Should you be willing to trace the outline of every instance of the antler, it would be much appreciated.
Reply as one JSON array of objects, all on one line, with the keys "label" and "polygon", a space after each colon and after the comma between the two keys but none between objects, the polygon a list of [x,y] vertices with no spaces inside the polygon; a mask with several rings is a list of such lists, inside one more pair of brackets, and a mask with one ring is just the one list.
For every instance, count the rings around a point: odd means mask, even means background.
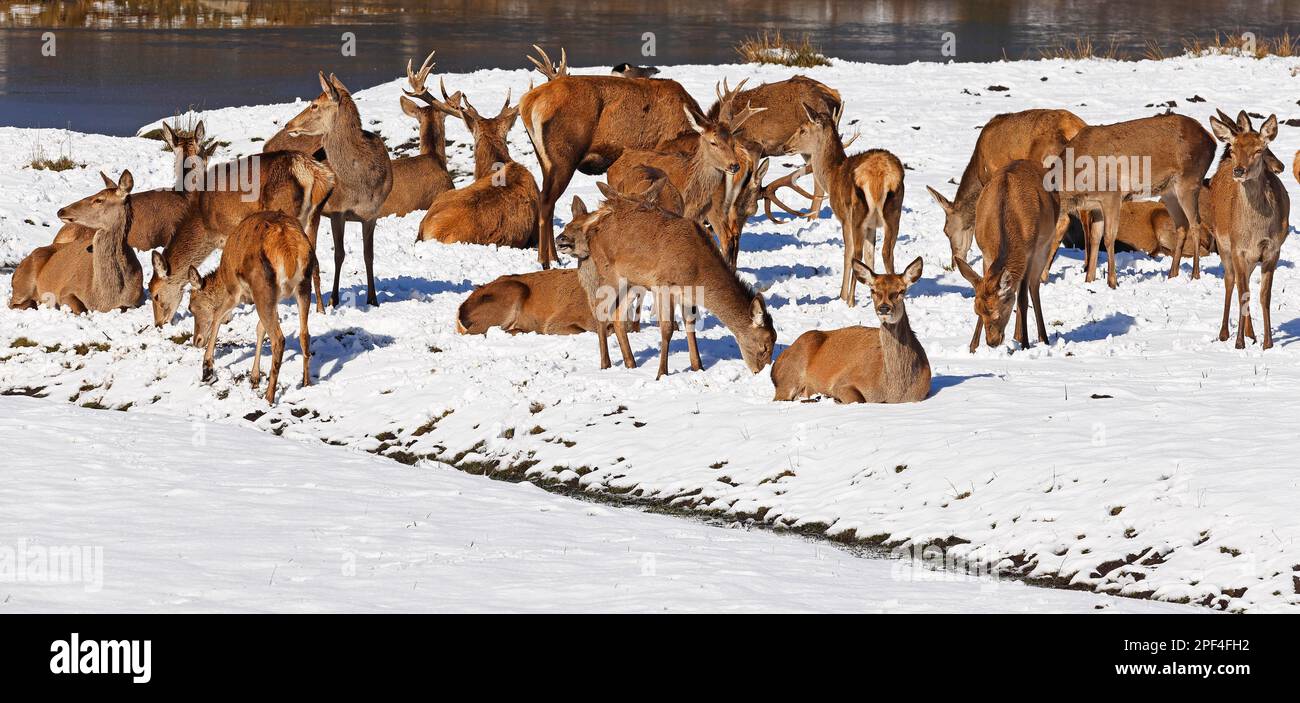
[{"label": "antler", "polygon": [[439,85],[443,98],[442,102],[431,95],[426,86],[427,79],[434,66],[433,59],[434,52],[431,52],[421,65],[418,71],[412,71],[412,61],[408,58],[407,71],[407,77],[411,90],[402,89],[407,96],[420,99],[432,107],[455,117],[462,117],[460,106],[462,99],[462,94],[458,91],[453,95],[448,95],[442,78],[439,79]]},{"label": "antler", "polygon": [[762,195],[766,217],[771,221],[778,224],[785,222],[774,218],[770,205],[774,203],[789,214],[796,218],[813,217],[817,212],[799,212],[783,203],[776,195],[777,191],[784,186],[790,188],[802,196],[811,200],[815,197],[800,187],[795,181],[806,173],[806,167],[800,167],[786,176],[771,182],[762,188]]},{"label": "antler", "polygon": [[745,110],[741,112],[738,117],[733,115],[729,121],[731,130],[736,131],[740,129],[744,122],[754,115],[766,110],[766,107],[754,108],[752,104],[747,102]]},{"label": "antler", "polygon": [[560,65],[556,66],[545,51],[539,46],[534,43],[533,48],[540,54],[541,59],[531,56],[525,57],[536,66],[537,70],[543,74],[549,80],[568,74],[567,57],[566,51],[562,46]]},{"label": "antler", "polygon": [[725,76],[723,80],[720,84],[715,84],[715,94],[717,97],[719,108],[718,114],[720,119],[726,120],[731,118],[734,100],[741,91],[749,78],[744,79],[733,88],[729,87]]}]

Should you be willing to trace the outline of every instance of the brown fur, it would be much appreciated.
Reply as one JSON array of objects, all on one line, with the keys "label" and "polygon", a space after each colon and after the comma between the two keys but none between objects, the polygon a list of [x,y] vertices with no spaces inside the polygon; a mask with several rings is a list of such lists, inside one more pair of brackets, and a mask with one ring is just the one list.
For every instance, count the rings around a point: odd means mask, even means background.
[{"label": "brown fur", "polygon": [[107,188],[59,210],[58,215],[64,222],[77,224],[95,231],[90,240],[78,239],[70,242],[38,248],[15,269],[10,308],[33,308],[40,304],[54,307],[63,306],[78,314],[91,310],[102,312],[136,307],[143,303],[142,269],[133,251],[128,249],[126,240],[132,215],[128,195],[133,186],[133,176],[125,170],[117,183],[100,173]]},{"label": "brown fur", "polygon": [[556,269],[501,277],[474,290],[460,306],[457,315],[457,331],[462,334],[484,334],[490,327],[499,327],[511,334],[526,332],[553,335],[565,335],[596,330],[596,323],[575,269]]},{"label": "brown fur", "polygon": [[1216,137],[1228,144],[1230,149],[1221,160],[1208,189],[1207,223],[1215,237],[1225,270],[1224,310],[1219,339],[1226,342],[1229,335],[1229,318],[1234,288],[1238,295],[1238,323],[1236,349],[1245,348],[1245,336],[1255,338],[1250,311],[1249,279],[1255,267],[1261,267],[1260,302],[1264,325],[1262,349],[1272,347],[1271,296],[1273,279],[1282,246],[1289,232],[1289,197],[1281,181],[1266,164],[1268,145],[1277,135],[1277,118],[1272,114],[1257,132],[1244,111],[1239,114],[1235,124],[1209,118]]},{"label": "brown fur", "polygon": [[972,353],[977,349],[981,328],[985,329],[986,341],[991,348],[1001,345],[1013,306],[1018,308],[1015,339],[1023,346],[1028,346],[1028,303],[1032,298],[1039,340],[1048,343],[1039,293],[1042,269],[1046,266],[1055,237],[1055,229],[1060,207],[1056,193],[1044,189],[1045,169],[1036,162],[1021,160],[1013,162],[995,174],[983,189],[976,206],[976,241],[983,255],[983,275],[976,273],[964,258],[956,259],[957,266],[975,290],[974,304],[977,320],[970,347]]},{"label": "brown fur", "polygon": [[860,261],[853,262],[855,276],[870,288],[873,304],[882,324],[878,329],[858,326],[828,331],[812,330],[804,333],[775,360],[771,373],[775,393],[774,400],[787,401],[819,394],[829,396],[840,402],[915,402],[927,398],[930,389],[931,371],[925,351],[911,330],[903,300],[907,289],[921,277],[923,263],[919,257],[907,267],[902,275],[876,274]]},{"label": "brown fur", "polygon": [[996,173],[1015,160],[1027,160],[1042,164],[1046,157],[1059,154],[1065,146],[1087,124],[1071,112],[1057,109],[1031,109],[1018,112],[999,114],[988,121],[981,131],[970,159],[961,177],[955,197],[950,202],[933,188],[926,188],[945,213],[944,231],[949,240],[954,261],[966,258],[975,235],[975,206],[984,187]]},{"label": "brown fur", "polygon": [[[1157,201],[1129,201],[1122,204],[1120,233],[1117,241],[1145,253],[1153,258],[1170,255],[1178,244],[1180,238],[1184,240],[1183,256],[1192,256],[1191,248],[1193,244],[1175,226],[1172,218],[1163,204]],[[1207,254],[1213,250],[1213,240],[1207,228],[1202,231],[1200,254]]]},{"label": "brown fur", "polygon": [[549,73],[547,82],[528,91],[520,101],[519,108],[522,120],[539,159],[543,177],[537,221],[539,256],[545,268],[556,258],[553,225],[555,206],[577,170],[592,175],[604,173],[626,147],[647,149],[690,129],[684,108],[699,117],[701,109],[680,84],[668,79],[632,80],[617,76],[574,76],[565,74],[563,60],[560,69]]},{"label": "brown fur", "polygon": [[840,297],[851,307],[855,305],[856,278],[853,274],[852,261],[863,260],[869,267],[875,265],[875,229],[884,226],[882,259],[886,273],[894,273],[894,249],[897,238],[904,194],[904,171],[901,161],[889,151],[873,149],[850,156],[846,155],[832,114],[810,112],[805,106],[805,121],[790,139],[787,147],[810,158],[815,178],[829,194],[832,209],[841,224],[845,245],[844,268]]},{"label": "brown fur", "polygon": [[[393,185],[393,171],[386,147],[378,136],[363,129],[360,115],[350,93],[336,76],[320,72],[319,78],[323,93],[284,126],[289,135],[319,135],[335,175],[334,187],[322,211],[330,217],[334,249],[334,278],[332,301],[336,308],[339,303],[339,282],[345,257],[344,238],[346,222],[354,221],[362,223],[363,251],[367,282],[367,305],[378,306],[373,269],[373,245],[375,222]],[[316,226],[314,221],[309,232],[315,242]]]},{"label": "brown fur", "polygon": [[400,101],[404,112],[419,122],[420,155],[404,157],[393,160],[393,187],[380,210],[379,217],[391,215],[401,216],[416,210],[427,210],[438,195],[454,188],[453,181],[446,168],[445,145],[445,113],[431,107],[421,107],[403,97]]},{"label": "brown fur", "polygon": [[[185,273],[190,267],[199,265],[215,250],[223,246],[227,236],[249,215],[262,210],[276,210],[296,217],[307,224],[309,234],[313,234],[319,209],[333,188],[333,171],[301,152],[264,152],[257,157],[260,190],[257,198],[245,201],[245,193],[235,187],[199,191],[189,194],[190,209],[173,239],[162,252],[153,254],[153,275],[149,283],[155,325],[160,327],[172,320],[178,307],[187,281]],[[245,157],[240,168],[251,168],[251,157]]]},{"label": "brown fur", "polygon": [[673,309],[679,305],[683,308],[692,369],[702,368],[694,336],[695,306],[707,307],[735,336],[746,364],[755,374],[769,363],[775,342],[775,333],[762,296],[749,290],[736,276],[698,222],[670,214],[663,209],[620,196],[603,184],[598,184],[607,199],[597,211],[589,213],[580,199],[574,198],[572,219],[562,235],[562,243],[580,259],[579,273],[597,319],[602,368],[609,366],[605,329],[612,323],[627,369],[636,366],[627,337],[631,293],[637,286],[655,294],[661,334],[659,377],[667,373],[668,348],[675,327]]},{"label": "brown fur", "polygon": [[205,382],[214,379],[213,363],[218,330],[236,305],[251,302],[256,306],[258,321],[250,382],[255,390],[260,382],[260,361],[263,344],[269,333],[272,349],[271,366],[265,398],[268,403],[274,403],[285,340],[279,323],[278,302],[286,297],[295,296],[299,313],[299,332],[303,362],[303,386],[310,386],[310,339],[308,328],[312,271],[317,264],[313,244],[298,220],[280,212],[263,210],[246,218],[228,239],[217,270],[203,278],[194,267],[189,267],[187,278],[191,285],[190,310],[195,319],[194,345],[205,348],[202,377]]},{"label": "brown fur", "polygon": [[[1203,179],[1214,157],[1214,140],[1194,119],[1169,113],[1115,124],[1084,127],[1067,144],[1061,156],[1072,150],[1076,169],[1081,159],[1091,159],[1101,172],[1103,159],[1151,156],[1151,194],[1160,197],[1180,231],[1199,242],[1201,234],[1198,202]],[[1117,287],[1114,245],[1119,235],[1121,206],[1124,201],[1141,194],[1131,182],[1127,190],[1121,188],[1124,184],[1108,184],[1105,190],[1065,190],[1066,183],[1060,183],[1061,219],[1057,226],[1056,243],[1063,238],[1068,225],[1066,215],[1086,212],[1093,222],[1100,220],[1104,226],[1108,265],[1107,280],[1110,287]],[[1087,281],[1095,280],[1098,251],[1102,238],[1092,237],[1087,257]],[[1174,248],[1169,278],[1177,276],[1184,247],[1181,243]],[[1193,278],[1200,278],[1200,257],[1193,257]]]}]

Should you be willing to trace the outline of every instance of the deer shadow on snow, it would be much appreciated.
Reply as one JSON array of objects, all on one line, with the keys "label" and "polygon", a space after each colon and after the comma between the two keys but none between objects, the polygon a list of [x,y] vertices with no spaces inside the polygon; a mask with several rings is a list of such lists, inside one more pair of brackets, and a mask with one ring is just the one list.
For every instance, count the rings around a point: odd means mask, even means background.
[{"label": "deer shadow on snow", "polygon": [[[385,279],[375,278],[376,294],[380,303],[393,303],[445,293],[466,294],[477,288],[475,284],[466,279],[458,282],[420,278],[404,275]],[[364,283],[340,288],[340,307],[369,307],[364,305],[367,291]]]},{"label": "deer shadow on snow", "polygon": [[[311,360],[310,365],[313,382],[329,380],[351,361],[375,349],[391,346],[396,340],[393,336],[381,334],[373,334],[360,327],[349,327],[311,335]],[[294,379],[300,370],[302,349],[297,334],[297,320],[296,315],[281,318],[282,329],[285,336],[285,354],[282,361],[281,374],[284,379],[287,369],[290,373],[287,378]],[[239,357],[230,362],[229,366],[237,370],[246,364],[250,364],[255,350],[255,342],[227,344],[226,354],[239,353]],[[264,364],[269,363],[270,344],[268,339],[262,350]],[[217,355],[219,359],[223,354],[219,344]],[[269,371],[269,366],[263,366],[263,373]]]}]

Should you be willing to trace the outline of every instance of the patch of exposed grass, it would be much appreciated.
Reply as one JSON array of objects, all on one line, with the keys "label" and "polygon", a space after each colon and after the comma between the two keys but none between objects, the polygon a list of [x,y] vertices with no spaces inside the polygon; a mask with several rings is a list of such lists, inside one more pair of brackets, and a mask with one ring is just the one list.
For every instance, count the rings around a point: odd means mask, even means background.
[{"label": "patch of exposed grass", "polygon": [[85,166],[74,160],[70,133],[67,138],[58,144],[56,151],[49,151],[44,143],[37,141],[32,144],[28,163],[29,167],[35,170],[46,170],[59,172]]},{"label": "patch of exposed grass", "polygon": [[25,337],[19,337],[12,341],[10,345],[11,348],[27,348],[40,346],[38,343],[24,336]]},{"label": "patch of exposed grass", "polygon": [[1115,40],[1106,45],[1095,43],[1091,35],[1074,39],[1055,46],[1039,50],[1040,57],[1047,59],[1081,60],[1092,59],[1115,60],[1123,58]]},{"label": "patch of exposed grass", "polygon": [[79,356],[84,356],[93,351],[99,352],[108,351],[111,347],[109,344],[96,342],[97,343],[86,343],[75,345],[73,348],[74,352]]},{"label": "patch of exposed grass", "polygon": [[831,66],[830,60],[820,52],[820,48],[812,45],[810,36],[805,33],[797,42],[786,38],[778,30],[772,33],[765,31],[761,34],[746,38],[735,46],[735,51],[745,63],[772,64],[795,67]]}]

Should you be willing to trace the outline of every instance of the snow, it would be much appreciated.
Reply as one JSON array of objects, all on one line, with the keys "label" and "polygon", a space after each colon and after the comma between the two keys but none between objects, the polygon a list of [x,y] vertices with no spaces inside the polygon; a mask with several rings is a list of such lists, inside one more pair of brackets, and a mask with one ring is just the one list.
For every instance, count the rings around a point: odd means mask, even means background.
[{"label": "snow", "polygon": [[[906,561],[862,558],[831,544],[735,527],[727,528],[551,495],[536,487],[471,476],[433,462],[416,467],[311,440],[294,442],[242,427],[145,414],[96,411],[28,399],[0,398],[0,436],[24,457],[0,487],[0,575],[0,612],[65,611],[164,612],[474,611],[513,612],[599,611],[642,612],[856,611],[861,612],[1177,612],[1188,608],[1073,591],[1052,590],[928,570]],[[99,551],[66,581],[4,578],[5,555],[47,554],[66,547]]]},{"label": "snow", "polygon": [[[846,101],[845,130],[864,133],[855,148],[888,147],[910,167],[897,263],[925,256],[926,272],[907,300],[910,319],[936,375],[931,399],[905,407],[773,402],[768,372],[750,375],[730,334],[711,317],[698,330],[705,371],[689,372],[684,339],[674,339],[669,377],[654,381],[658,334],[652,327],[632,338],[640,368],[599,371],[594,337],[458,336],[453,327],[455,308],[472,288],[501,274],[536,270],[535,252],[413,242],[421,213],[380,221],[375,242],[380,308],[348,306],[311,319],[314,386],[296,386],[297,342],[289,339],[279,405],[269,409],[246,382],[256,317],[244,307],[223,330],[215,385],[199,384],[201,351],[168,339],[193,329],[188,315],[158,332],[147,309],[74,318],[60,311],[0,311],[0,389],[40,389],[42,414],[58,414],[68,402],[129,410],[82,418],[88,428],[142,414],[153,424],[188,419],[237,426],[473,471],[508,470],[542,483],[902,547],[944,543],[952,559],[1082,588],[1252,612],[1295,611],[1298,605],[1300,440],[1292,423],[1300,381],[1300,287],[1291,284],[1300,238],[1287,240],[1274,292],[1275,348],[1237,350],[1215,339],[1222,302],[1222,267],[1214,255],[1204,260],[1202,280],[1164,280],[1167,261],[1120,254],[1118,290],[1084,282],[1080,252],[1063,251],[1042,294],[1052,345],[966,352],[973,321],[968,283],[937,265],[949,258],[940,212],[922,186],[951,195],[982,124],[997,113],[1036,107],[1067,107],[1091,124],[1153,115],[1166,100],[1202,122],[1218,107],[1290,118],[1296,109],[1285,90],[1298,59],[1206,57],[1149,62],[1059,61],[889,66],[849,63],[800,71],[839,89]],[[57,208],[99,188],[96,171],[130,167],[142,189],[171,183],[171,161],[155,140],[0,127],[0,261],[10,265],[54,235]],[[837,301],[843,243],[836,220],[750,223],[742,243],[740,275],[765,290],[778,330],[778,351],[807,329],[876,323],[872,312]],[[217,109],[201,113],[210,134],[231,143],[216,158],[256,152],[300,104]],[[400,80],[357,93],[363,120],[397,146],[412,138],[415,123],[399,111]],[[675,66],[662,69],[707,105],[720,78],[772,81],[796,72],[776,66]],[[517,97],[537,75],[520,70],[445,76],[448,90],[464,89],[480,109],[495,109],[509,87]],[[88,168],[52,173],[23,168],[33,143],[68,140]],[[342,281],[350,300],[365,301],[360,239],[354,224]],[[449,119],[452,167],[471,171],[467,131]],[[595,178],[578,176],[556,215],[565,220],[571,194],[596,202]],[[511,134],[512,155],[538,173],[528,138],[518,124]],[[1288,162],[1295,132],[1284,125],[1273,150]],[[52,509],[68,496],[39,493],[28,500]],[[320,480],[319,472],[296,467],[290,485]],[[794,159],[777,159],[771,173],[782,174]],[[332,257],[325,252],[323,278],[331,281]],[[39,346],[11,346],[22,337]]]}]

